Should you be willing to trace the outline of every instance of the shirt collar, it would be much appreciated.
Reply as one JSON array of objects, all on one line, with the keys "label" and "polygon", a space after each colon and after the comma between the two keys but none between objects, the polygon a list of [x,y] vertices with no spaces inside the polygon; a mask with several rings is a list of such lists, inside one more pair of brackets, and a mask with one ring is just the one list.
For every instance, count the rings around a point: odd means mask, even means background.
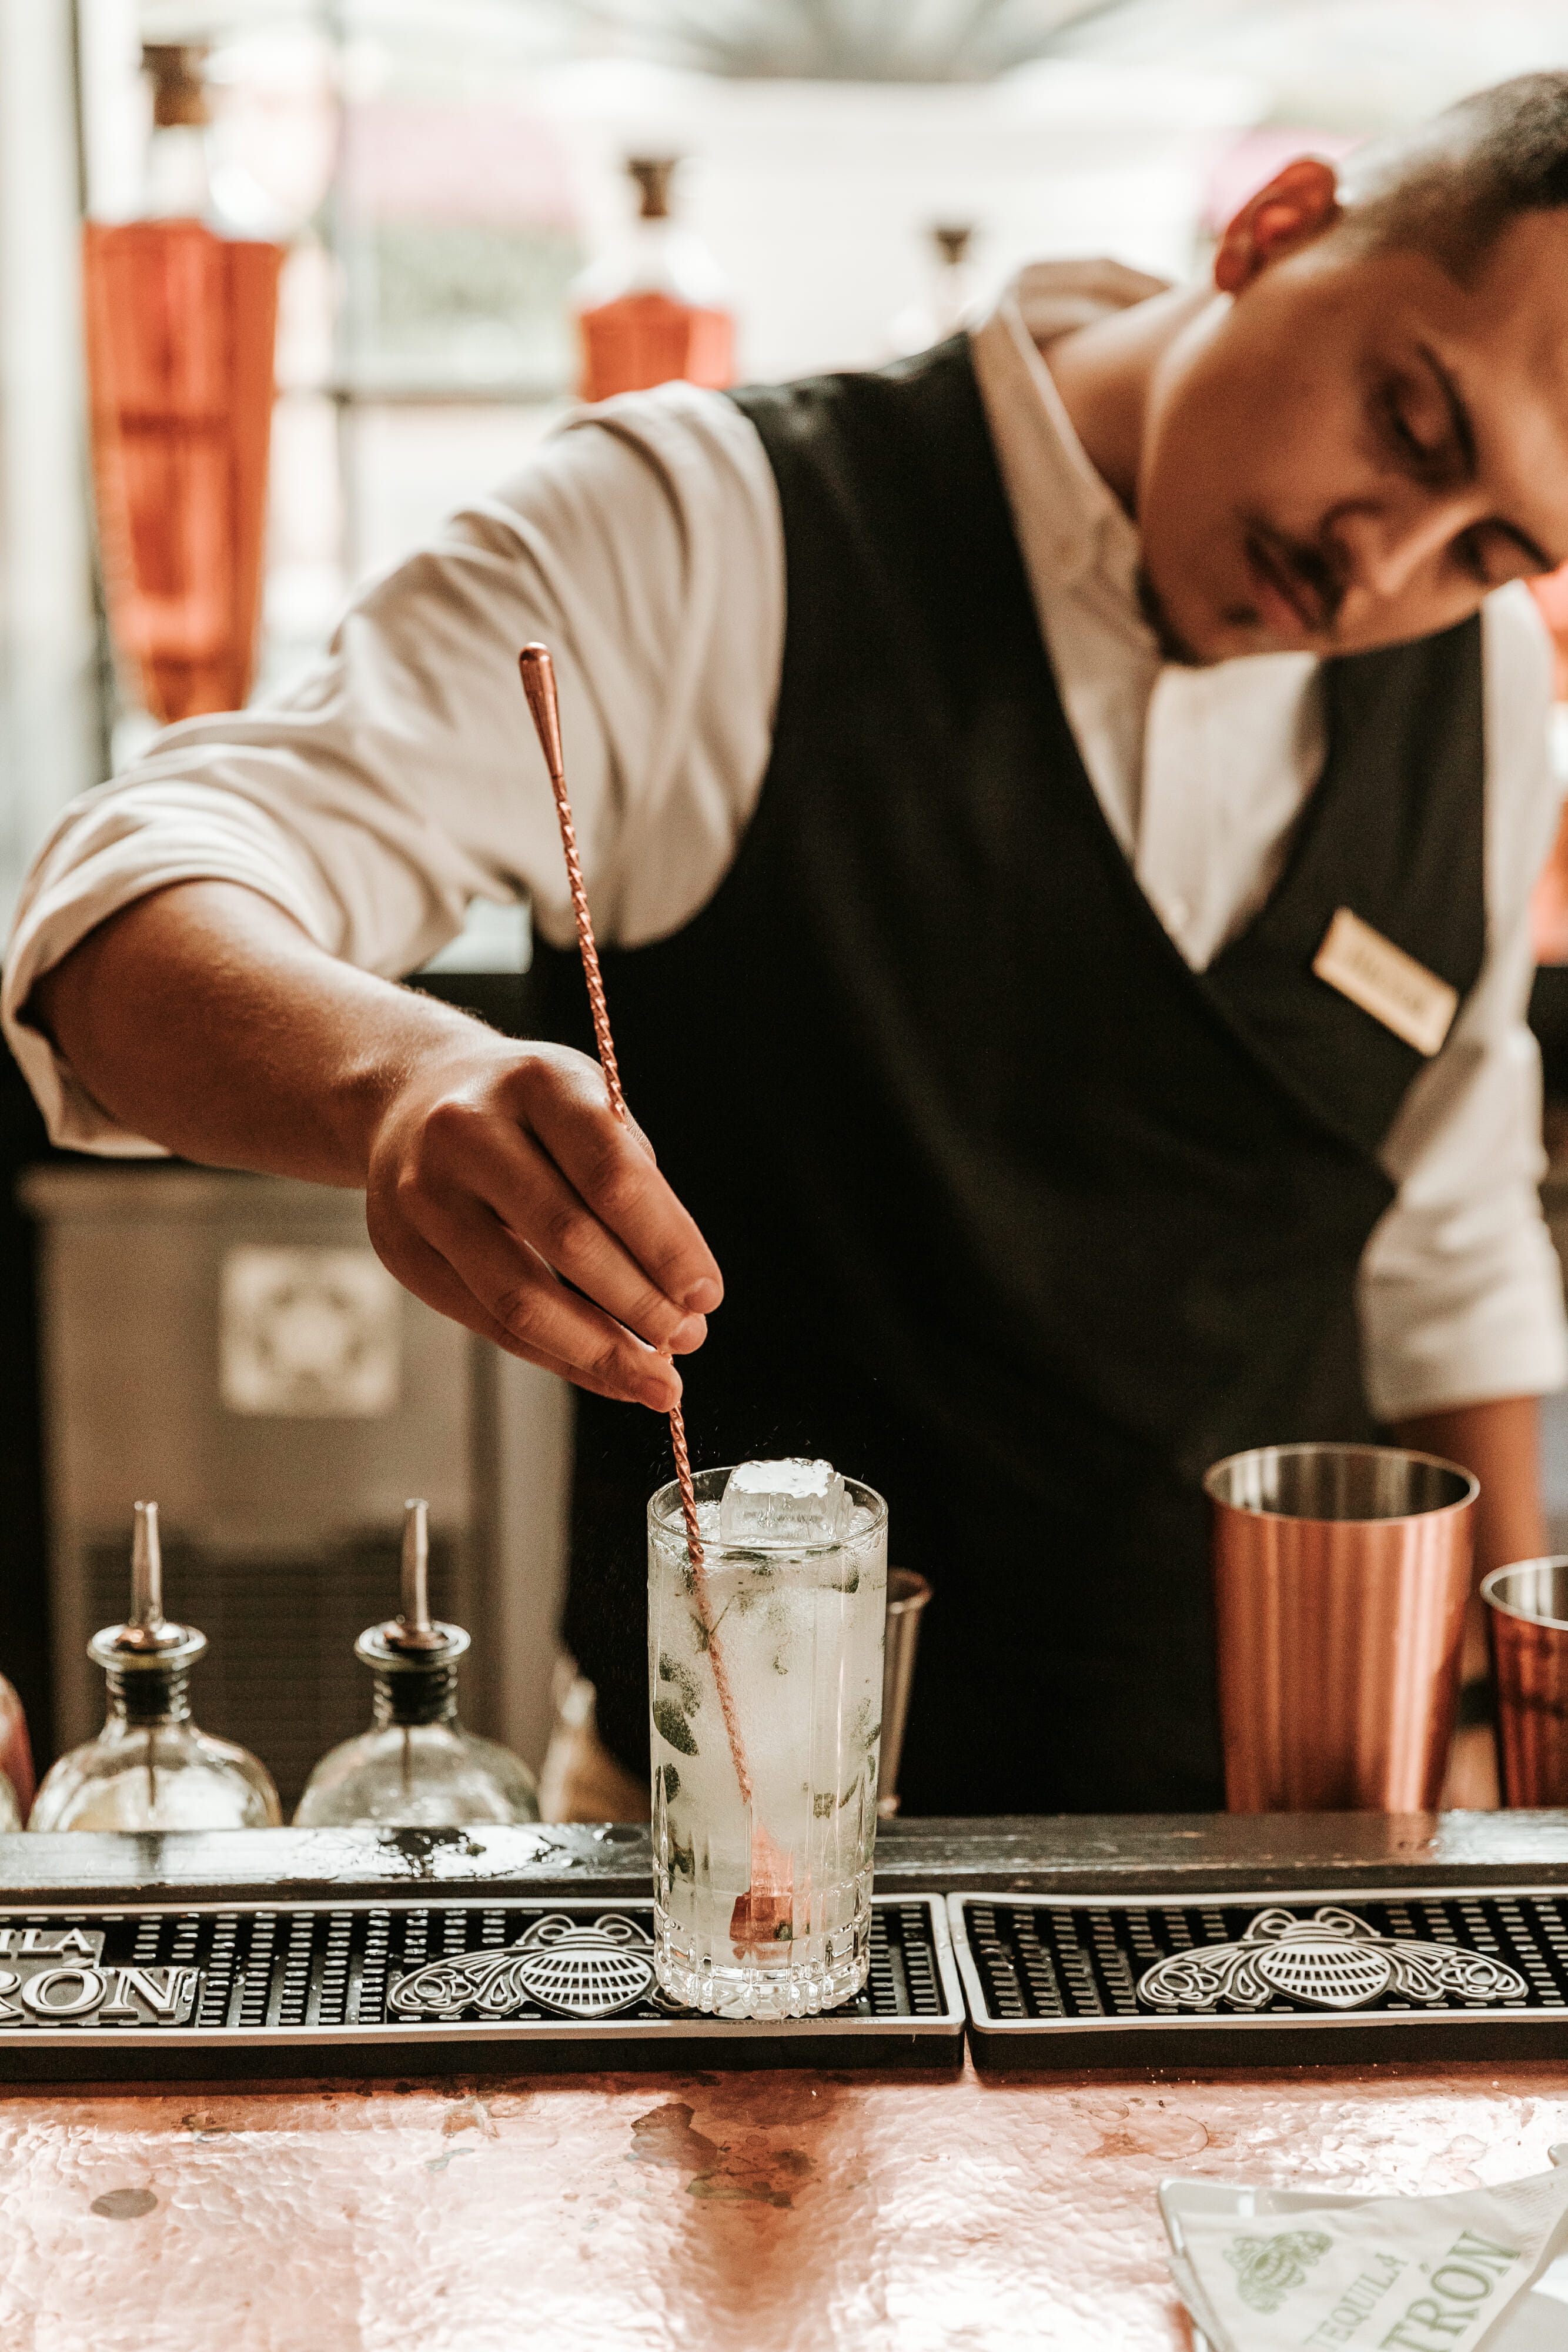
[{"label": "shirt collar", "polygon": [[1023,269],[1007,287],[992,311],[972,330],[972,344],[988,414],[1010,488],[1051,513],[1052,565],[1063,584],[1073,585],[1092,571],[1136,614],[1140,543],[1135,526],[1088,457],[1041,352],[1044,346],[1074,328],[1166,289],[1167,283],[1109,260],[1038,263]]}]

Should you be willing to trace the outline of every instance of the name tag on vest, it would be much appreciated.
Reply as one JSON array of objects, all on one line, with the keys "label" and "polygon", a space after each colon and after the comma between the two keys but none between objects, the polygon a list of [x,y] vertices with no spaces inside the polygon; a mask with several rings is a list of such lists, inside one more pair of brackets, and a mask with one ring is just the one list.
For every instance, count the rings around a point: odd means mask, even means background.
[{"label": "name tag on vest", "polygon": [[1343,906],[1334,915],[1311,967],[1316,975],[1427,1057],[1436,1055],[1446,1039],[1459,1002],[1457,991]]}]

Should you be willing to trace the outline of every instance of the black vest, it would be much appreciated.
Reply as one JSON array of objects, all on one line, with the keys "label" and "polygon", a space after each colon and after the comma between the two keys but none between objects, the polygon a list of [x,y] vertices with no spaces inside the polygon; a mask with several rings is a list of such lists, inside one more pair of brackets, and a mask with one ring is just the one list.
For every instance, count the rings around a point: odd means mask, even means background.
[{"label": "black vest", "polygon": [[[787,638],[772,757],[755,816],[716,894],[676,936],[603,961],[627,1098],[720,1261],[727,1288],[704,1350],[683,1365],[694,1462],[822,1454],[888,1496],[893,1560],[932,1579],[902,1780],[910,1811],[1200,1810],[1221,1802],[1203,1471],[1218,1456],[1262,1442],[1369,1435],[1354,1307],[1359,1257],[1393,1191],[1375,1156],[1421,1059],[1309,970],[1334,909],[1344,904],[1465,993],[1485,951],[1480,627],[1329,665],[1327,762],[1267,906],[1202,976],[1184,964],[1107,826],[1065,719],[1036,617],[967,351],[961,341],[887,370],[737,394],[778,478],[787,557]],[[629,1766],[646,1759],[643,1503],[671,1471],[664,1422],[639,1409],[579,1399],[574,1554],[564,1633],[599,1690],[601,1732]],[[546,956],[554,1033],[592,1048],[576,959]]]}]

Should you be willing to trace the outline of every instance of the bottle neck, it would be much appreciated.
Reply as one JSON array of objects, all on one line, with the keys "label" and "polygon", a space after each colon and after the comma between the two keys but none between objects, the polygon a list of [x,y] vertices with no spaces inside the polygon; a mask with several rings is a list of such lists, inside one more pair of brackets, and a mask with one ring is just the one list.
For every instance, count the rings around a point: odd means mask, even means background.
[{"label": "bottle neck", "polygon": [[108,1669],[108,1728],[141,1728],[181,1724],[189,1721],[188,1675],[183,1669]]},{"label": "bottle neck", "polygon": [[189,122],[161,126],[152,131],[147,152],[141,210],[144,218],[204,218],[212,205],[208,134],[205,127]]},{"label": "bottle neck", "polygon": [[691,232],[671,219],[635,221],[629,241],[591,265],[573,283],[573,302],[580,312],[587,313],[632,296],[657,293],[687,309],[727,311],[730,300],[728,284],[713,256]]},{"label": "bottle neck", "polygon": [[372,1713],[374,1727],[380,1728],[455,1723],[457,1709],[457,1668],[455,1663],[375,1675]]}]

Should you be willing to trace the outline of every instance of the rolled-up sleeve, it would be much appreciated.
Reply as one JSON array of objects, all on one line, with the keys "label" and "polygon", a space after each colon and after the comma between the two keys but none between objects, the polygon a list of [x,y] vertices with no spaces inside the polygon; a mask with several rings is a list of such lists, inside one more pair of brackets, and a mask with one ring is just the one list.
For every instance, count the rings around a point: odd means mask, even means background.
[{"label": "rolled-up sleeve", "polygon": [[[5,1034],[57,1143],[120,1156],[154,1156],[160,1148],[119,1127],[78,1080],[68,1062],[22,1014],[32,987],[99,924],[141,897],[185,880],[219,879],[241,883],[280,905],[318,944],[338,954],[355,926],[343,895],[360,900],[358,929],[390,929],[387,901],[402,879],[360,841],[337,845],[290,793],[291,769],[309,772],[310,763],[275,750],[242,752],[231,736],[206,759],[196,744],[141,764],[122,781],[73,803],[34,866],[19,911],[5,966]],[[430,926],[433,945],[456,929],[458,922]]]},{"label": "rolled-up sleeve", "polygon": [[1359,1296],[1364,1362],[1371,1407],[1385,1421],[1504,1396],[1547,1393],[1568,1382],[1568,1344],[1559,1265],[1542,1214],[1538,1189],[1542,1171],[1540,1057],[1525,1017],[1532,972],[1529,896],[1557,824],[1559,795],[1546,749],[1551,672],[1544,637],[1523,587],[1499,593],[1485,607],[1488,951],[1482,971],[1442,1050],[1416,1080],[1384,1147],[1383,1161],[1400,1190],[1364,1253]]},{"label": "rolled-up sleeve", "polygon": [[716,887],[749,816],[767,761],[783,633],[782,541],[772,477],[753,427],[723,396],[680,384],[582,413],[517,478],[455,517],[437,537],[354,599],[324,659],[289,693],[246,712],[193,720],[166,731],[131,769],[69,806],[28,877],[5,959],[4,1030],[58,1143],[112,1154],[150,1155],[158,1148],[116,1126],[24,1011],[36,982],[105,919],[145,895],[193,878],[236,881],[276,901],[326,951],[387,978],[415,970],[461,929],[471,899],[528,899],[545,937],[570,939],[571,919],[553,801],[517,677],[520,646],[542,637],[554,654],[578,835],[596,921],[605,938],[632,943],[679,927]]}]

